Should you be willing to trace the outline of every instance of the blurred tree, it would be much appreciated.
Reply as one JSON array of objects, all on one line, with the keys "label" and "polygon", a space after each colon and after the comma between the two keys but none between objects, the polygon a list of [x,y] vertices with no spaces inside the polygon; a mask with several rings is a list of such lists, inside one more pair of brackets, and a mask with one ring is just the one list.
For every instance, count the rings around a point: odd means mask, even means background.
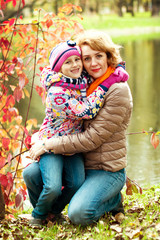
[{"label": "blurred tree", "polygon": [[[38,0],[40,1],[34,0],[30,0],[32,1],[26,1],[25,7],[24,5],[22,8],[22,4],[19,10],[19,15],[23,15],[25,9],[29,9],[31,13],[31,15],[32,15],[34,8],[38,7],[42,7],[45,3],[46,5],[46,0]],[[6,8],[3,11],[5,17],[0,19],[0,23],[1,23],[7,20],[16,16],[17,14],[17,8],[15,7],[13,8],[12,4],[8,4]]]},{"label": "blurred tree", "polygon": [[160,0],[152,0],[152,10],[151,15],[154,16],[159,16],[160,8]]},{"label": "blurred tree", "polygon": [[133,4],[134,0],[128,0],[126,5],[127,7],[127,11],[129,14],[130,12],[133,17],[134,15],[134,11]]},{"label": "blurred tree", "polygon": [[125,1],[123,0],[115,0],[115,4],[116,4],[118,11],[117,9],[118,12],[118,14],[121,18],[123,15],[122,8],[124,4]]}]

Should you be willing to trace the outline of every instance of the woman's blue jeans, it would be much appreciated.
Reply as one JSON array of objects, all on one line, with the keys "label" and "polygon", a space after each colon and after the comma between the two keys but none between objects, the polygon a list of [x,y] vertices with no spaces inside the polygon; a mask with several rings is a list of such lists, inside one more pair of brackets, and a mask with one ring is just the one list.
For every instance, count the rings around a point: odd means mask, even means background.
[{"label": "woman's blue jeans", "polygon": [[96,221],[103,215],[107,212],[117,209],[121,201],[121,196],[120,192],[124,185],[126,180],[126,176],[125,169],[123,169],[117,172],[110,172],[102,170],[93,170],[89,169],[91,170],[86,170],[86,178],[83,184],[73,197],[69,205],[68,211],[68,215],[73,224],[78,224],[85,225],[90,224]]},{"label": "woman's blue jeans", "polygon": [[32,211],[32,216],[36,218],[45,219],[49,213],[57,214],[61,212],[69,202],[75,193],[83,183],[85,179],[84,163],[82,154],[76,154],[71,156],[57,155],[53,153],[46,154],[42,155],[39,162],[35,162],[26,167],[23,172],[23,177],[27,187],[30,200],[34,208],[33,213]]}]

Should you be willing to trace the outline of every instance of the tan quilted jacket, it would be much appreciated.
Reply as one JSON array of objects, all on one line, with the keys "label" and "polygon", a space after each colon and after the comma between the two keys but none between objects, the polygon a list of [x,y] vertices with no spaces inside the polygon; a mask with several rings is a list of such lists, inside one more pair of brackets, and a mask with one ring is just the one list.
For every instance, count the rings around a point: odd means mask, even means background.
[{"label": "tan quilted jacket", "polygon": [[83,152],[85,156],[85,165],[86,169],[101,169],[114,172],[126,167],[126,130],[128,126],[131,115],[133,105],[131,93],[129,87],[127,83],[116,83],[112,85],[106,94],[105,101],[103,107],[95,118],[91,120],[85,120],[84,125],[84,132],[82,133],[60,137],[52,140],[54,145],[53,150],[55,154],[75,153],[79,152]]}]

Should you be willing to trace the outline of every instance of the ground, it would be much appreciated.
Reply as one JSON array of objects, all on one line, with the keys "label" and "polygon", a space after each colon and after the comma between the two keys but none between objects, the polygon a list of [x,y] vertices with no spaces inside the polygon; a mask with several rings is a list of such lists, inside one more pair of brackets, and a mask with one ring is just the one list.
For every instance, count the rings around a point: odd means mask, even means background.
[{"label": "ground", "polygon": [[91,240],[95,239],[100,240],[109,240],[113,239],[120,240],[140,239],[147,240],[160,240],[160,186],[154,186],[149,188],[143,189],[143,194],[135,193],[130,196],[124,193],[124,200],[125,216],[121,215],[115,218],[110,214],[105,214],[98,222],[86,227],[76,226],[71,223],[67,216],[67,207],[64,212],[66,220],[61,223],[53,222],[48,222],[48,225],[39,227],[34,227],[29,225],[28,220],[24,218],[24,216],[19,217],[19,216],[14,219],[6,219],[0,222],[0,239],[18,240],[29,239],[41,239],[52,240],[50,239],[58,240],[62,239],[71,240],[71,239],[80,240],[84,239],[87,240]]}]

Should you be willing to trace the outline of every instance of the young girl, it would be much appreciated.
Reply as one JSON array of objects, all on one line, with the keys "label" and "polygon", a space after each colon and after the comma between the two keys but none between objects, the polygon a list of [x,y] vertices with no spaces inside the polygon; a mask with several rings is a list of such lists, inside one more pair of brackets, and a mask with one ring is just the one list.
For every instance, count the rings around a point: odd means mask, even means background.
[{"label": "young girl", "polygon": [[[59,199],[58,209],[54,210],[54,214],[60,213],[69,202],[72,197],[85,180],[83,158],[81,154],[75,154],[71,156],[61,155],[56,155],[52,152],[48,153],[45,147],[45,139],[53,138],[58,136],[74,134],[82,131],[82,119],[91,119],[96,116],[97,113],[103,104],[103,100],[106,92],[112,84],[118,81],[124,81],[127,79],[125,78],[112,79],[108,81],[106,86],[99,85],[93,93],[86,98],[87,77],[82,71],[83,66],[82,65],[80,50],[73,41],[68,41],[60,44],[53,48],[49,58],[50,66],[45,68],[42,72],[41,77],[41,81],[47,92],[46,105],[46,116],[38,133],[38,137],[42,146],[45,153],[41,157],[39,162],[34,162],[25,169],[23,175],[25,181],[28,189],[30,200],[34,208],[32,215],[34,217],[31,223],[34,224],[41,224],[43,219],[46,219],[48,213],[52,211],[52,207],[57,199]],[[33,184],[30,177],[38,164],[41,174],[41,182],[43,182],[43,188],[39,188],[39,184]],[[35,159],[35,158],[31,151],[32,158]],[[64,188],[61,190],[63,184]],[[37,183],[40,181],[38,178]]]}]

